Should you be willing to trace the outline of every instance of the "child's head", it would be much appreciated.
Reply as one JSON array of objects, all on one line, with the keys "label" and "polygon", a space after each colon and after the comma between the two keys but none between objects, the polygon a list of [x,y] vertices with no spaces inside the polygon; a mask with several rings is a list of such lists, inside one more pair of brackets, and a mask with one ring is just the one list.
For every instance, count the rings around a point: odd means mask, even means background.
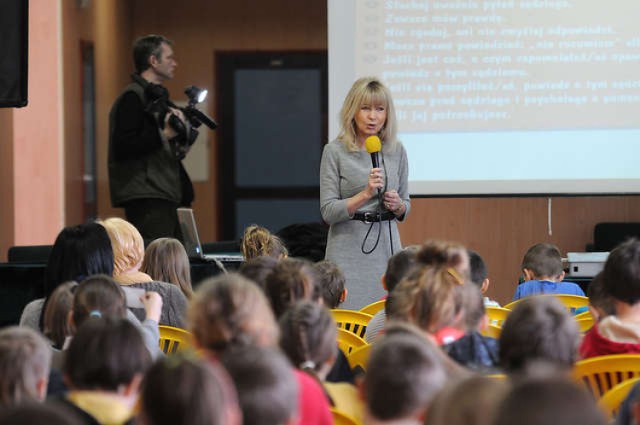
[{"label": "child's head", "polygon": [[278,263],[278,260],[269,256],[258,256],[242,263],[238,271],[241,275],[254,282],[264,291],[266,291],[266,278],[273,270]]},{"label": "child's head", "polygon": [[389,293],[393,291],[393,290],[401,280],[411,274],[417,265],[417,254],[420,248],[418,245],[411,245],[397,252],[389,258],[384,277],[384,285]]},{"label": "child's head", "polygon": [[314,267],[317,273],[318,279],[318,286],[324,302],[324,304],[327,308],[332,309],[338,308],[340,304],[345,301],[347,294],[345,287],[345,276],[338,266],[334,263],[328,260],[324,260],[314,264]]},{"label": "child's head", "polygon": [[640,240],[633,238],[621,244],[611,251],[608,257],[603,270],[604,288],[606,292],[612,296],[615,300],[632,305],[640,301]]},{"label": "child's head", "polygon": [[221,359],[221,361],[235,383],[245,424],[260,425],[283,425],[289,423],[297,417],[298,403],[298,382],[288,361],[281,352],[273,348],[257,347],[235,347],[225,352]]},{"label": "child's head", "polygon": [[463,286],[468,280],[468,258],[466,250],[462,245],[447,242],[433,241],[425,244],[418,253],[417,257],[420,267],[404,280],[391,292],[387,301],[386,311],[389,319],[408,321],[415,324],[427,333],[434,334],[442,328],[453,325],[460,319],[463,297]]},{"label": "child's head", "polygon": [[151,363],[150,355],[145,346],[139,330],[126,319],[98,318],[92,318],[82,323],[71,342],[64,358],[63,371],[66,380],[71,388],[75,390],[101,390],[111,392],[115,392],[133,383],[135,378],[141,378]]},{"label": "child's head", "polygon": [[461,293],[462,303],[462,319],[459,327],[467,332],[479,331],[481,326],[484,324],[486,316],[486,310],[482,294],[476,285],[464,285],[459,289],[463,292]]},{"label": "child's head", "polygon": [[587,296],[589,300],[589,311],[596,322],[609,315],[615,315],[615,305],[613,299],[606,291],[602,272],[600,272],[592,279],[587,288]]},{"label": "child's head", "polygon": [[330,313],[323,305],[306,301],[302,301],[294,304],[284,313],[280,320],[280,327],[281,333],[280,346],[293,365],[298,368],[312,373],[322,379],[326,376],[334,362],[337,355],[337,326]]},{"label": "child's head", "polygon": [[141,386],[141,417],[145,425],[170,425],[179,424],[202,425],[240,425],[240,412],[236,391],[227,372],[215,363],[198,359],[191,354],[187,355],[177,353],[154,364],[147,372]]},{"label": "child's head", "polygon": [[72,308],[73,327],[78,328],[90,317],[95,317],[124,318],[126,315],[126,300],[125,295],[121,287],[111,277],[104,275],[96,275],[82,281],[80,285],[75,289]]},{"label": "child's head", "polygon": [[280,317],[289,306],[295,302],[301,300],[306,300],[319,301],[320,297],[318,286],[318,279],[312,263],[308,260],[292,258],[287,258],[280,261],[274,268],[272,272],[266,279],[266,292],[276,317]]},{"label": "child's head", "polygon": [[525,280],[542,280],[561,281],[564,277],[564,273],[562,265],[562,259],[560,251],[555,245],[544,243],[539,243],[529,248],[524,257],[522,262],[521,267],[525,276]]},{"label": "child's head", "polygon": [[146,248],[142,265],[140,270],[149,275],[153,279],[157,281],[172,283],[179,286],[187,298],[190,298],[193,292],[191,283],[190,264],[188,256],[184,247],[179,240],[172,238],[160,238],[151,242]]},{"label": "child's head", "polygon": [[64,283],[56,288],[50,296],[49,301],[43,315],[44,335],[49,338],[55,348],[61,349],[67,337],[73,334],[69,320],[69,312],[72,311],[74,292],[78,285],[75,281],[71,281]]},{"label": "child's head", "polygon": [[476,252],[472,250],[468,250],[470,269],[470,281],[480,289],[482,293],[486,292],[489,286],[488,271],[485,263],[482,257]]},{"label": "child's head", "polygon": [[499,354],[501,366],[509,374],[526,374],[532,366],[541,363],[545,363],[561,371],[567,371],[571,369],[577,358],[577,352],[580,336],[577,324],[564,305],[552,295],[528,297],[519,302],[507,318],[503,325],[499,340]]},{"label": "child's head", "polygon": [[445,370],[436,352],[437,348],[430,344],[422,337],[408,333],[395,333],[382,336],[372,348],[364,381],[364,397],[368,413],[374,418],[381,421],[385,421],[414,418],[419,418],[424,414],[433,398],[442,388],[447,380]]},{"label": "child's head", "polygon": [[278,327],[268,301],[264,294],[256,284],[237,274],[224,274],[207,280],[200,284],[191,300],[188,312],[189,327],[197,344],[202,348],[215,352],[221,352],[232,346],[276,346],[278,339]]},{"label": "child's head", "polygon": [[35,331],[25,327],[8,327],[0,330],[0,407],[4,408],[29,402],[43,401],[45,397],[50,368],[52,352],[46,340]]},{"label": "child's head", "polygon": [[265,255],[278,259],[286,258],[288,254],[287,248],[281,239],[273,234],[267,229],[256,224],[248,226],[245,230],[241,243],[241,251],[246,260]]},{"label": "child's head", "polygon": [[492,425],[498,408],[500,404],[508,392],[509,388],[509,381],[490,378],[485,376],[477,375],[459,381],[455,381],[438,394],[432,402],[424,425]]},{"label": "child's head", "polygon": [[109,236],[113,248],[114,262],[114,276],[118,276],[124,273],[132,270],[137,271],[141,266],[144,255],[144,242],[142,236],[135,226],[122,218],[112,217],[100,222],[105,228]]},{"label": "child's head", "polygon": [[554,377],[530,378],[518,383],[506,396],[498,408],[494,425],[510,425],[514,424],[525,425],[605,425],[606,421],[602,412],[597,406],[590,394],[582,387],[566,378],[556,376]]}]

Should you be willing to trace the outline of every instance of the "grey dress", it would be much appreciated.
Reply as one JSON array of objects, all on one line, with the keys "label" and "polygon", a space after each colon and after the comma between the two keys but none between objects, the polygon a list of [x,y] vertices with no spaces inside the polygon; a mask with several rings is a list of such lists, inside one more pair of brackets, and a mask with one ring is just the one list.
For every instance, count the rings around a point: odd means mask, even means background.
[{"label": "grey dress", "polygon": [[[388,258],[392,255],[389,234],[390,223],[394,254],[402,249],[396,220],[375,223],[365,243],[365,250],[369,251],[374,245],[380,231],[380,239],[376,248],[371,254],[364,254],[361,249],[363,241],[371,224],[351,219],[347,209],[347,199],[364,190],[368,182],[368,175],[372,167],[370,154],[365,151],[349,152],[341,141],[335,140],[324,146],[320,169],[320,205],[322,218],[330,225],[325,258],[337,264],[345,275],[348,294],[346,302],[340,308],[358,309],[385,296],[380,280],[385,271]],[[386,180],[386,190],[396,190],[404,203],[407,212],[397,220],[403,221],[410,209],[410,202],[408,190],[408,162],[406,152],[402,145],[398,142],[391,145],[384,144],[379,158]],[[375,211],[378,203],[377,197],[373,197],[357,211]]]}]

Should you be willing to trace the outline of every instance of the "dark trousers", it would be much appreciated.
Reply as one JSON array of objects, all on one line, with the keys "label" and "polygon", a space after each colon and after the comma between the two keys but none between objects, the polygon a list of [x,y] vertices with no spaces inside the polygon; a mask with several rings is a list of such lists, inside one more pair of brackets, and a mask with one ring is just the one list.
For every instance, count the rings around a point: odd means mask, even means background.
[{"label": "dark trousers", "polygon": [[181,233],[176,211],[178,204],[173,202],[161,199],[148,198],[129,201],[124,207],[126,219],[136,227],[141,234],[146,244],[160,237],[171,237],[181,240]]}]

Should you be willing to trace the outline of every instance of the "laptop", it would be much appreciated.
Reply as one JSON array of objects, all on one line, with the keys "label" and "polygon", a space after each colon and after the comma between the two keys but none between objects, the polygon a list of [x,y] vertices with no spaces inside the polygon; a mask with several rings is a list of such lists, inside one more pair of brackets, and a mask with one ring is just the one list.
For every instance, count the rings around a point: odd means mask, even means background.
[{"label": "laptop", "polygon": [[221,263],[239,263],[244,261],[243,255],[239,253],[227,253],[205,254],[202,249],[192,208],[178,208],[177,213],[178,219],[182,233],[183,239],[183,244],[189,258],[194,258],[207,261],[215,262],[220,267],[225,270]]}]

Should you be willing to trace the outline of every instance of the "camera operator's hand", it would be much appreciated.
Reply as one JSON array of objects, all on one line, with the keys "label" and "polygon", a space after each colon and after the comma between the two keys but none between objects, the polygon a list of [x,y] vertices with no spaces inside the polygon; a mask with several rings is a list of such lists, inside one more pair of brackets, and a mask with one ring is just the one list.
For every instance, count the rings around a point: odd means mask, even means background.
[{"label": "camera operator's hand", "polygon": [[165,115],[164,122],[164,128],[162,131],[163,136],[167,141],[171,139],[177,135],[177,133],[174,129],[169,123],[169,118],[173,115],[177,117],[184,123],[186,123],[184,115],[181,110],[175,108],[169,107],[170,112]]}]

